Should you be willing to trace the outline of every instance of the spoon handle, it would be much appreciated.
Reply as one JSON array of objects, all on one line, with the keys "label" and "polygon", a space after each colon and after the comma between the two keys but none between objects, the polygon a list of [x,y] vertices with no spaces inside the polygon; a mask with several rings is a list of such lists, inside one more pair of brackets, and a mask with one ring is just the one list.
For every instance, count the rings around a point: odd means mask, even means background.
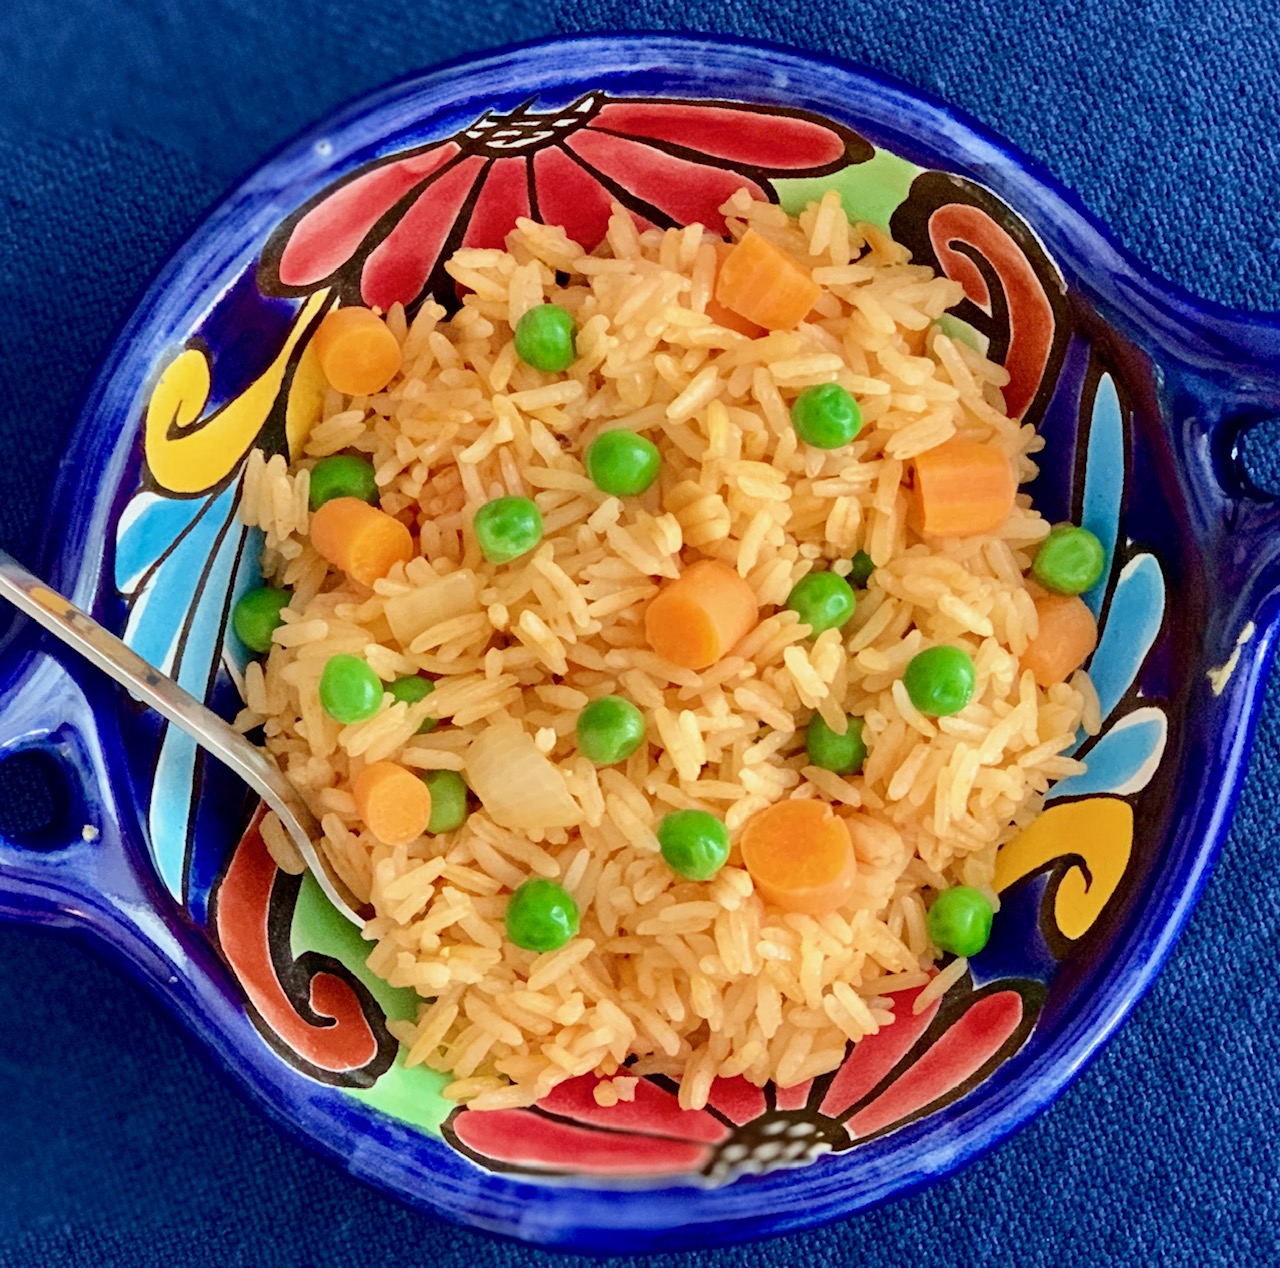
[{"label": "spoon handle", "polygon": [[355,910],[359,903],[314,844],[321,831],[305,802],[270,757],[180,685],[142,659],[130,647],[0,549],[0,598],[7,600],[194,739],[252,787],[281,820],[324,892],[340,913],[357,925],[363,924]]}]

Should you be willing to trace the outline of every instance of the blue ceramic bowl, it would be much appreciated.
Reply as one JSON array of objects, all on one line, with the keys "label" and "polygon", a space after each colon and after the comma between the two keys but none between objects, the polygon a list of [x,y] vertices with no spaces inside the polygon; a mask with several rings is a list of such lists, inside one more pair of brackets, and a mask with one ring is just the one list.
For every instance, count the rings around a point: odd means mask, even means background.
[{"label": "blue ceramic bowl", "polygon": [[413,302],[442,283],[438,262],[460,242],[498,243],[517,213],[562,220],[589,245],[612,197],[659,225],[710,217],[727,190],[745,181],[791,209],[835,186],[853,217],[878,223],[964,286],[967,298],[946,318],[1008,367],[1010,408],[1042,429],[1048,448],[1035,495],[1050,518],[1083,519],[1107,546],[1107,578],[1094,600],[1104,635],[1091,665],[1107,722],[1083,750],[1090,772],[1055,788],[1046,815],[1001,854],[998,935],[938,1007],[863,1041],[836,1074],[791,1090],[719,1083],[707,1111],[680,1114],[662,1080],[644,1080],[635,1104],[604,1112],[579,1084],[532,1110],[482,1116],[444,1104],[437,1075],[404,1067],[386,1025],[415,1004],[367,973],[361,940],[333,914],[314,885],[276,872],[255,829],[255,806],[227,774],[69,653],[26,631],[4,651],[0,747],[43,752],[67,785],[64,823],[41,840],[0,840],[0,914],[79,930],[129,962],[267,1114],[356,1175],[448,1219],[552,1247],[631,1252],[709,1245],[811,1227],[932,1181],[989,1147],[1050,1102],[1126,1016],[1163,961],[1205,879],[1237,789],[1278,608],[1280,513],[1241,476],[1235,445],[1244,428],[1280,409],[1280,325],[1199,304],[1142,270],[1048,175],[956,113],[869,72],[773,47],[719,39],[618,36],[545,42],[429,72],[355,104],[276,154],[221,204],[161,273],[103,364],[64,466],[44,569],[54,582],[194,691],[229,711],[245,653],[226,627],[231,600],[255,579],[259,540],[234,517],[246,453],[284,449],[304,375],[295,375],[318,313],[335,298]]}]

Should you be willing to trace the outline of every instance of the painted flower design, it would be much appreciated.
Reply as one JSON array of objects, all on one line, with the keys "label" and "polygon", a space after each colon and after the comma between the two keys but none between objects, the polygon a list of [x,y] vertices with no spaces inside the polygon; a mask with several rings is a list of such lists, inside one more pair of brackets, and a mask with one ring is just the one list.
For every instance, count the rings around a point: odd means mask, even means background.
[{"label": "painted flower design", "polygon": [[947,172],[927,170],[914,177],[908,197],[896,209],[889,224],[893,238],[910,249],[914,262],[927,264],[962,285],[966,297],[950,312],[983,339],[987,354],[1010,373],[1003,395],[1009,415],[1037,426],[1056,390],[1072,326],[1062,275],[1034,233],[988,190],[973,182]]},{"label": "painted flower design", "polygon": [[586,1173],[634,1178],[677,1175],[715,1185],[745,1173],[805,1165],[824,1154],[840,1152],[913,1121],[964,1095],[1021,1046],[1034,1025],[1045,992],[1040,982],[1006,979],[976,990],[967,978],[917,1013],[913,1008],[919,989],[892,995],[895,1022],[849,1048],[845,1062],[832,1073],[790,1088],[756,1087],[741,1077],[715,1080],[706,1109],[681,1110],[674,1083],[664,1077],[648,1076],[637,1082],[634,1100],[603,1108],[594,1101],[595,1076],[585,1076],[566,1082],[532,1108],[501,1111],[456,1111],[444,1125],[445,1138],[458,1150],[488,1168],[549,1176]]},{"label": "painted flower design", "polygon": [[536,112],[528,102],[508,114],[487,113],[459,135],[373,161],[329,188],[280,225],[263,251],[258,278],[263,293],[296,296],[331,287],[343,302],[388,308],[397,301],[408,306],[443,282],[442,263],[458,247],[500,247],[520,216],[560,226],[588,251],[603,239],[613,202],[628,208],[641,227],[702,223],[718,234],[726,231],[719,207],[741,187],[759,198],[773,198],[770,177],[819,176],[871,157],[872,147],[860,137],[824,119],[803,112],[758,108],[738,103],[613,99],[592,92],[557,113]]},{"label": "painted flower design", "polygon": [[1080,428],[1086,468],[1079,506],[1079,521],[1103,543],[1109,584],[1084,596],[1101,623],[1099,644],[1087,668],[1098,694],[1103,727],[1098,736],[1078,744],[1075,754],[1087,762],[1086,773],[1060,781],[1046,795],[1047,808],[1030,827],[1002,849],[997,861],[996,888],[1002,892],[1033,876],[1050,874],[1042,905],[1041,931],[1058,959],[1096,923],[1117,892],[1129,867],[1134,837],[1133,797],[1145,788],[1159,767],[1168,737],[1166,710],[1143,696],[1138,678],[1164,624],[1166,593],[1164,573],[1156,557],[1121,540],[1120,523],[1126,468],[1126,413],[1113,378],[1104,371],[1095,379],[1092,400],[1084,402],[1089,424]]}]

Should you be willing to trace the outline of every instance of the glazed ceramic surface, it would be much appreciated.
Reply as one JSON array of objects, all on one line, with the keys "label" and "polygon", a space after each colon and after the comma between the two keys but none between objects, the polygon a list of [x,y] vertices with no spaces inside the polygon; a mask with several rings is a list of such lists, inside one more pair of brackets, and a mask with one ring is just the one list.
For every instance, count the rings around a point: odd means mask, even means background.
[{"label": "glazed ceramic surface", "polygon": [[765,45],[637,35],[548,42],[427,73],[356,104],[276,154],[213,213],[158,278],[110,355],[86,403],[51,522],[70,526],[42,562],[51,580],[185,686],[231,714],[247,655],[227,624],[233,599],[256,581],[260,538],[236,517],[246,455],[294,451],[316,407],[311,333],[332,305],[454,298],[441,263],[459,245],[499,246],[519,215],[563,224],[586,247],[597,245],[613,200],[650,225],[724,224],[716,208],[741,185],[794,211],[834,187],[852,218],[878,225],[963,286],[966,298],[942,320],[950,333],[983,346],[1009,370],[1008,409],[1039,428],[1046,443],[1034,496],[1048,518],[1081,520],[1106,546],[1106,580],[1090,597],[1103,634],[1090,668],[1102,702],[1103,731],[1078,746],[1089,773],[1056,785],[1039,821],[1002,851],[996,876],[1003,903],[993,940],[943,999],[915,1016],[910,993],[894,1000],[900,1021],[857,1045],[836,1073],[790,1089],[719,1080],[705,1111],[681,1112],[667,1080],[644,1078],[634,1103],[597,1107],[589,1079],[570,1082],[534,1109],[479,1114],[443,1101],[444,1076],[405,1064],[386,1022],[413,1015],[416,998],[371,976],[359,934],[335,915],[313,881],[277,872],[257,833],[258,807],[223,769],[72,656],[24,631],[3,651],[0,741],[6,754],[35,747],[57,763],[67,787],[65,823],[44,841],[0,841],[0,913],[84,930],[132,964],[265,1111],[353,1173],[451,1220],[544,1244],[607,1252],[689,1247],[771,1234],[843,1216],[938,1177],[998,1140],[1051,1100],[1126,1015],[1169,951],[1223,835],[1273,634],[1280,574],[1276,511],[1238,472],[1234,449],[1241,429],[1280,410],[1280,327],[1209,308],[1163,286],[1131,261],[1044,173],[950,111],[870,74]]}]

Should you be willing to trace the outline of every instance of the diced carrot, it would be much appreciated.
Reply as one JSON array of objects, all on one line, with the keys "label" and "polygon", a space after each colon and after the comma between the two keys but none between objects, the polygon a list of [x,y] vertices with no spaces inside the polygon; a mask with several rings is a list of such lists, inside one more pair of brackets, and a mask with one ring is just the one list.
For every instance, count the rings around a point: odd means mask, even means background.
[{"label": "diced carrot", "polygon": [[357,498],[343,496],[324,503],[311,517],[311,542],[321,556],[359,582],[367,586],[386,575],[397,561],[407,563],[413,556],[413,542],[409,529],[397,519]]},{"label": "diced carrot", "polygon": [[1098,631],[1094,615],[1082,599],[1077,596],[1046,594],[1035,599],[1038,622],[1038,633],[1030,642],[1021,659],[1022,669],[1030,669],[1039,685],[1045,688],[1065,680],[1084,663],[1097,647]]},{"label": "diced carrot", "polygon": [[1013,467],[1008,457],[992,444],[953,440],[920,454],[915,460],[912,515],[913,525],[921,534],[932,536],[970,536],[994,531],[1004,523],[1014,507],[1017,483]]},{"label": "diced carrot", "polygon": [[431,816],[431,793],[421,776],[394,762],[380,761],[367,766],[352,779],[351,789],[358,813],[368,829],[378,841],[391,846],[407,845],[425,832]]},{"label": "diced carrot", "polygon": [[322,320],[311,342],[324,377],[334,389],[346,395],[366,395],[382,391],[400,368],[402,361],[401,349],[395,337],[382,319],[370,309],[354,306],[331,310]]},{"label": "diced carrot", "polygon": [[[750,338],[757,338],[765,333],[764,328],[733,311],[717,300],[714,285],[713,292],[707,301],[705,311],[718,325],[742,334]],[[715,245],[718,281],[720,270],[729,254],[734,250],[734,246],[728,242],[718,241]]]},{"label": "diced carrot", "polygon": [[758,607],[754,592],[732,567],[720,561],[702,559],[686,568],[678,579],[666,586],[651,602],[645,615],[645,633],[652,650],[673,664],[692,670],[705,669],[720,659],[757,624]]},{"label": "diced carrot", "polygon": [[719,304],[766,330],[793,329],[810,311],[822,293],[807,268],[785,251],[752,229],[748,229],[741,240],[726,254],[719,267],[714,294]]},{"label": "diced carrot", "polygon": [[765,901],[789,911],[818,915],[840,908],[848,899],[857,881],[857,864],[849,829],[827,803],[814,800],[786,800],[764,808],[747,821],[739,844],[743,861],[757,889]]}]

